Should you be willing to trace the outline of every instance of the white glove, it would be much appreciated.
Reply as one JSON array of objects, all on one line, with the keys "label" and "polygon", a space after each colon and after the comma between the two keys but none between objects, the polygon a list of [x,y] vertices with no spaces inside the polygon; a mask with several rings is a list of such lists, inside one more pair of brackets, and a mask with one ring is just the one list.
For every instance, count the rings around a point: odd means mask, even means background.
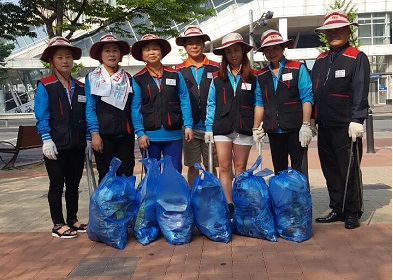
[{"label": "white glove", "polygon": [[44,156],[51,160],[57,160],[57,158],[56,156],[58,153],[55,143],[50,139],[51,140],[47,140],[43,141],[43,145],[42,147]]},{"label": "white glove", "polygon": [[301,128],[300,127],[299,136],[299,141],[302,147],[304,148],[308,146],[311,141],[313,136],[312,133],[311,126],[309,125],[303,124]]},{"label": "white glove", "polygon": [[86,155],[87,155],[89,160],[92,160],[93,155],[92,142],[91,140],[86,140],[85,156]]},{"label": "white glove", "polygon": [[318,129],[317,128],[315,119],[311,119],[310,121],[310,125],[312,132],[312,137],[316,136],[317,134]]},{"label": "white glove", "polygon": [[361,138],[363,137],[364,129],[363,130],[363,125],[359,123],[354,122],[350,122],[348,131],[350,139],[351,137],[353,142],[355,142],[358,137]]},{"label": "white glove", "polygon": [[262,142],[265,137],[266,134],[263,128],[262,129],[263,122],[261,122],[260,126],[258,128],[254,128],[252,129],[253,133],[253,137],[254,141],[255,142],[257,143]]},{"label": "white glove", "polygon": [[213,132],[208,132],[206,131],[204,136],[205,142],[206,143],[214,143],[214,141]]}]

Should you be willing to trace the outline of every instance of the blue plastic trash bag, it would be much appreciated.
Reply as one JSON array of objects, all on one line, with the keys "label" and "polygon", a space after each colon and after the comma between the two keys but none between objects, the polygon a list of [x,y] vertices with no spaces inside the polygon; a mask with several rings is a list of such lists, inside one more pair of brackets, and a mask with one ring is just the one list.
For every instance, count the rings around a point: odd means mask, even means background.
[{"label": "blue plastic trash bag", "polygon": [[118,249],[124,249],[128,239],[128,225],[136,211],[136,205],[135,176],[128,177],[124,176],[120,177],[116,176],[116,172],[122,162],[116,157],[111,161],[108,173],[104,177],[95,191],[91,194],[89,209],[89,220],[87,234],[91,240],[101,242]]},{"label": "blue plastic trash bag", "polygon": [[214,175],[209,172],[204,170],[199,163],[195,163],[195,168],[202,171],[202,173],[194,179],[193,188],[191,192],[191,204],[194,210],[195,224],[201,233],[213,241],[228,243],[231,239],[231,235],[232,231],[228,205],[220,182]]},{"label": "blue plastic trash bag", "polygon": [[134,222],[134,233],[137,239],[142,245],[146,245],[157,239],[160,232],[156,216],[156,191],[158,187],[160,174],[158,162],[155,158],[145,158],[140,160],[146,169],[146,175],[141,181],[138,186],[136,195],[137,199],[138,209]]},{"label": "blue plastic trash bag", "polygon": [[264,239],[271,241],[277,241],[278,237],[276,231],[271,206],[271,201],[268,188],[262,176],[253,175],[253,173],[261,163],[261,157],[259,156],[253,166],[249,169],[244,171],[236,176],[233,186],[232,195],[232,199],[235,206],[233,218],[233,233],[241,235]]},{"label": "blue plastic trash bag", "polygon": [[160,178],[160,185],[156,193],[157,220],[161,231],[168,243],[175,245],[182,245],[190,242],[195,224],[193,210],[191,205],[190,190],[187,182],[183,176],[174,168],[171,157],[167,155],[160,160],[162,167],[162,172]]},{"label": "blue plastic trash bag", "polygon": [[269,183],[269,190],[272,203],[276,229],[279,235],[283,238],[291,241],[302,242],[312,237],[312,204],[311,195],[309,191],[306,177],[300,172],[289,167],[287,170],[282,171],[277,175],[270,178]]}]

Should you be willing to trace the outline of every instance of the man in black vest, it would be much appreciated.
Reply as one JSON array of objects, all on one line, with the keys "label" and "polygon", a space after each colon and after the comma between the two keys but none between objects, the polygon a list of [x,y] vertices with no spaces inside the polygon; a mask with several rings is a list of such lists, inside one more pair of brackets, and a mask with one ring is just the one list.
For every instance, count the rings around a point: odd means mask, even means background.
[{"label": "man in black vest", "polygon": [[351,23],[344,12],[340,10],[331,10],[325,17],[323,26],[317,28],[315,32],[324,32],[331,49],[319,55],[312,70],[312,78],[315,101],[314,112],[316,121],[318,125],[318,151],[322,170],[326,180],[330,199],[329,206],[332,210],[328,215],[316,218],[316,222],[325,223],[340,221],[345,221],[345,228],[352,229],[360,226],[359,220],[362,214],[362,181],[360,167],[362,152],[363,123],[367,115],[370,66],[367,56],[356,48],[350,46],[348,41],[351,34],[351,25],[358,25],[355,23]]},{"label": "man in black vest", "polygon": [[[194,180],[199,174],[198,169],[194,168],[194,163],[200,163],[202,157],[205,168],[207,170],[209,153],[208,144],[205,143],[204,139],[206,127],[205,126],[207,99],[210,84],[213,77],[213,72],[219,71],[219,63],[208,59],[203,53],[206,41],[210,41],[210,37],[202,32],[198,26],[191,25],[186,27],[183,36],[176,37],[176,44],[185,48],[188,57],[183,63],[176,65],[176,69],[183,75],[187,85],[190,97],[193,121],[193,126],[194,138],[191,142],[183,141],[184,159],[184,163],[188,168],[187,179],[191,188]],[[214,144],[212,144],[213,148],[213,163],[213,170],[209,171],[217,175],[216,169],[218,162]]]}]

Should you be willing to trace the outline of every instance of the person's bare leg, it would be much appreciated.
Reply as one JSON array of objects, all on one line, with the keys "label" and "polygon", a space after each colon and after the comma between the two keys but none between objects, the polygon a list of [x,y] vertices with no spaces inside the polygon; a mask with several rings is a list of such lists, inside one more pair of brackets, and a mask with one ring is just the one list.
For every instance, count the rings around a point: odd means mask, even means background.
[{"label": "person's bare leg", "polygon": [[222,185],[225,196],[228,204],[232,202],[232,142],[216,142],[216,147],[219,165],[219,178]]}]

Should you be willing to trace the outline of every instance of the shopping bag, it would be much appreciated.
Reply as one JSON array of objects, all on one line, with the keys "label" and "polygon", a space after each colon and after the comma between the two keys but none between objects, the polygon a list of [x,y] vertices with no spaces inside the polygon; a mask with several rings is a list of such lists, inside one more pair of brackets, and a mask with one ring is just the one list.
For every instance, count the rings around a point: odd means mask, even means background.
[{"label": "shopping bag", "polygon": [[146,174],[140,182],[137,189],[136,197],[138,208],[138,210],[134,220],[134,233],[137,240],[143,245],[147,245],[158,238],[160,231],[156,215],[156,193],[160,180],[160,174],[158,162],[155,158],[144,158],[140,160],[146,170]]},{"label": "shopping bag", "polygon": [[271,206],[271,201],[268,188],[263,177],[253,173],[261,163],[261,156],[259,156],[252,167],[236,176],[233,186],[232,195],[232,199],[235,206],[233,218],[233,233],[241,235],[264,239],[271,241],[277,241],[277,237]]},{"label": "shopping bag", "polygon": [[167,155],[160,160],[162,171],[160,178],[160,185],[157,191],[156,197],[157,219],[161,231],[168,243],[175,245],[179,245],[189,243],[191,240],[193,230],[195,226],[193,210],[191,205],[190,190],[187,182],[183,176],[174,168],[171,157]]},{"label": "shopping bag", "polygon": [[211,240],[214,241],[228,243],[231,239],[232,228],[229,216],[229,208],[220,181],[211,173],[203,169],[199,163],[197,163],[193,166],[197,169],[202,171],[202,173],[194,179],[193,187],[191,191],[191,204],[194,210],[195,223],[200,232]]},{"label": "shopping bag", "polygon": [[289,167],[287,170],[281,171],[278,175],[270,177],[269,184],[269,188],[276,228],[279,235],[283,238],[291,241],[302,242],[312,237],[312,201],[310,192],[308,188],[308,182],[306,177],[300,172]]},{"label": "shopping bag", "polygon": [[90,240],[101,242],[118,249],[124,249],[128,239],[128,225],[136,211],[136,205],[135,176],[126,177],[125,174],[121,177],[116,176],[116,172],[122,162],[116,157],[111,161],[108,173],[104,177],[97,188],[92,194],[90,198],[89,211],[89,222],[87,230],[87,234]]}]

